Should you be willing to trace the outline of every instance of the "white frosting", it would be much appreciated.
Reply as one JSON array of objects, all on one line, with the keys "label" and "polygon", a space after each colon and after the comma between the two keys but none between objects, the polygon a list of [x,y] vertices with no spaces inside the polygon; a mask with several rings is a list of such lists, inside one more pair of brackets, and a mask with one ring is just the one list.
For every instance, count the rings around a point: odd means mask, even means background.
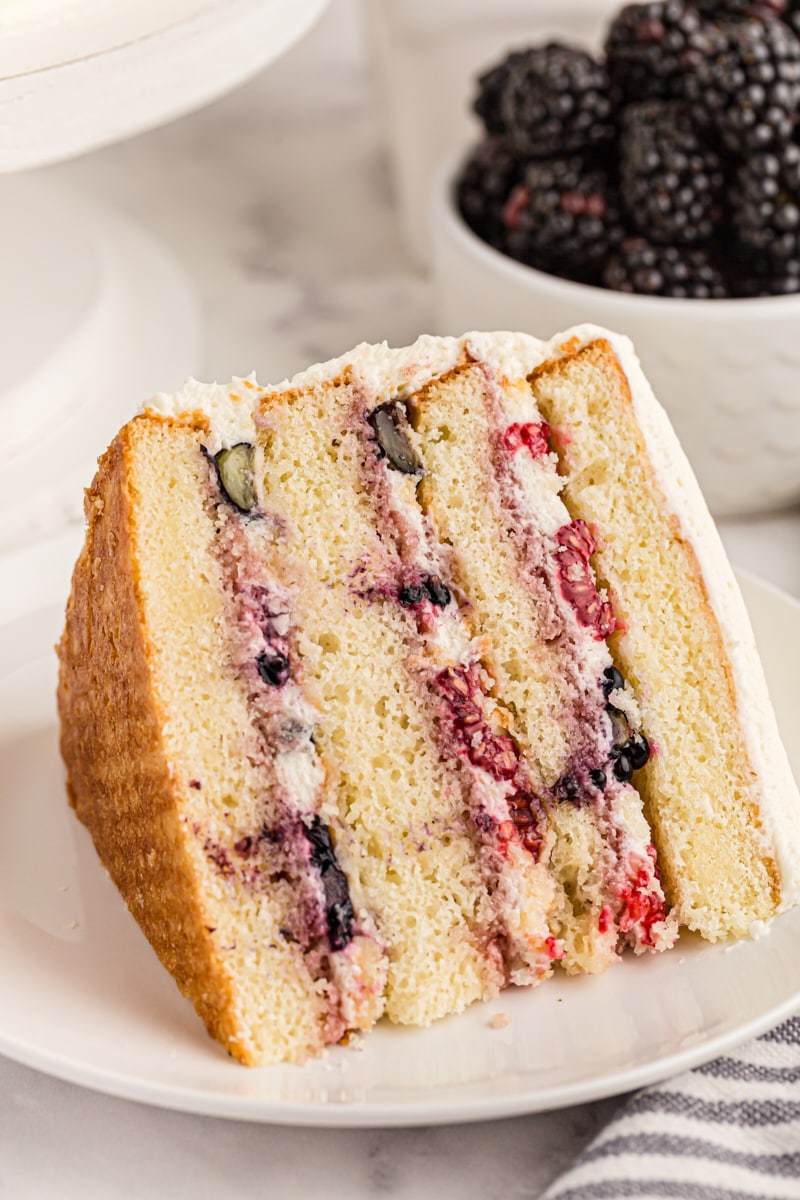
[{"label": "white frosting", "polygon": [[277,780],[282,786],[284,794],[298,812],[303,813],[314,812],[317,808],[321,786],[324,781],[324,771],[314,747],[309,746],[275,755],[275,769]]},{"label": "white frosting", "polygon": [[208,419],[210,430],[206,448],[215,455],[220,449],[241,442],[253,442],[255,435],[254,404],[263,393],[252,375],[246,379],[235,378],[227,385],[202,383],[190,378],[180,390],[174,393],[159,393],[146,402],[141,410],[179,419],[189,417],[193,414],[201,414]]},{"label": "white frosting", "polygon": [[[754,782],[766,845],[776,857],[781,875],[781,908],[800,901],[800,800],[780,738],[746,609],[717,531],[688,462],[665,413],[653,395],[628,338],[589,324],[577,326],[545,342],[520,332],[470,333],[461,338],[424,336],[408,347],[393,349],[384,344],[362,344],[343,356],[312,367],[270,389],[257,390],[253,380],[234,380],[229,387],[201,385],[192,380],[175,396],[157,396],[148,407],[175,417],[193,409],[206,412],[213,430],[208,449],[253,439],[254,423],[248,402],[267,392],[312,386],[349,371],[355,383],[378,398],[408,396],[434,378],[471,357],[488,364],[509,381],[520,380],[545,361],[560,356],[566,343],[582,346],[601,337],[611,343],[629,383],[636,416],[646,442],[653,469],[668,506],[697,557],[730,661],[738,703],[743,715],[742,735],[759,782]],[[555,495],[550,519],[555,521],[560,502]]]}]

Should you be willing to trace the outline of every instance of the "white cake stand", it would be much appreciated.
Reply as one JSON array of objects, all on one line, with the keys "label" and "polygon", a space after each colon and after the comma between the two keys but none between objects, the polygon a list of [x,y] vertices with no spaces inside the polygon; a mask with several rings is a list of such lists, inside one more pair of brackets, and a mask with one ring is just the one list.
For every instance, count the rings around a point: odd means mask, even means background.
[{"label": "white cake stand", "polygon": [[311,26],[329,0],[115,0],[6,0],[0,7],[0,173],[0,313],[0,404],[4,469],[0,477],[0,551],[79,518],[83,487],[90,481],[96,458],[115,431],[152,392],[176,387],[198,369],[199,325],[194,294],[174,258],[147,233],[111,209],[54,185],[46,176],[9,174],[58,161],[153,127],[217,98],[278,57]]}]

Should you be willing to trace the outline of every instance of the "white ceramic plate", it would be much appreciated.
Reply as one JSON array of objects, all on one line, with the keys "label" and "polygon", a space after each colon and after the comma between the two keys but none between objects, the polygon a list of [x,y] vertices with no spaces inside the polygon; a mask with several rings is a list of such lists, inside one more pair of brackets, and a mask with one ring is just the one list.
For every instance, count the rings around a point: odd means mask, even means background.
[{"label": "white ceramic plate", "polygon": [[[2,561],[0,571],[0,1052],[46,1072],[108,1093],[186,1111],[286,1124],[341,1126],[413,1125],[476,1120],[544,1110],[623,1092],[697,1064],[770,1026],[800,1005],[800,908],[774,921],[767,937],[731,946],[709,946],[684,935],[674,950],[658,957],[631,958],[599,978],[556,978],[536,990],[514,992],[422,1031],[380,1026],[356,1048],[335,1048],[326,1058],[303,1066],[249,1070],[234,1063],[212,1042],[151,951],[97,860],[89,838],[67,807],[57,742],[53,695],[56,670],[51,647],[60,630],[67,565],[79,541],[74,532]],[[752,577],[742,580],[786,741],[800,717],[800,605]],[[491,1028],[491,1017],[500,1012],[511,1018],[505,1028]]]}]

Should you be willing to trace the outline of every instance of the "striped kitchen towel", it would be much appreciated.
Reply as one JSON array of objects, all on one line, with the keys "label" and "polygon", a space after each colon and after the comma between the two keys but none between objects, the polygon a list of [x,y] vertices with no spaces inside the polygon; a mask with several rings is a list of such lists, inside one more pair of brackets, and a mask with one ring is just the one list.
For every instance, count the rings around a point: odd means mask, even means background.
[{"label": "striped kitchen towel", "polygon": [[800,1200],[800,1016],[793,1017],[753,1042],[689,1072],[635,1094],[582,1153],[571,1168],[548,1188],[541,1200],[753,1200]]}]

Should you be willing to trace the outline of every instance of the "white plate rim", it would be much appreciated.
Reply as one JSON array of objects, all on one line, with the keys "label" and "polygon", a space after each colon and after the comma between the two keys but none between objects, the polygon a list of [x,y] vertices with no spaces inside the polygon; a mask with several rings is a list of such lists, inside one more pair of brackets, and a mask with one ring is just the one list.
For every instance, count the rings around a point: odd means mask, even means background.
[{"label": "white plate rim", "polygon": [[412,1128],[422,1126],[474,1123],[548,1112],[628,1093],[672,1077],[703,1064],[756,1037],[800,1011],[800,991],[754,1019],[699,1046],[667,1056],[655,1062],[602,1076],[597,1080],[551,1088],[538,1094],[523,1091],[516,1095],[424,1105],[381,1104],[380,1108],[359,1102],[336,1105],[293,1102],[282,1105],[268,1101],[224,1095],[211,1091],[143,1082],[135,1077],[83,1065],[61,1054],[39,1054],[33,1046],[0,1035],[0,1054],[51,1076],[109,1095],[180,1112],[261,1123],[310,1128]]}]

